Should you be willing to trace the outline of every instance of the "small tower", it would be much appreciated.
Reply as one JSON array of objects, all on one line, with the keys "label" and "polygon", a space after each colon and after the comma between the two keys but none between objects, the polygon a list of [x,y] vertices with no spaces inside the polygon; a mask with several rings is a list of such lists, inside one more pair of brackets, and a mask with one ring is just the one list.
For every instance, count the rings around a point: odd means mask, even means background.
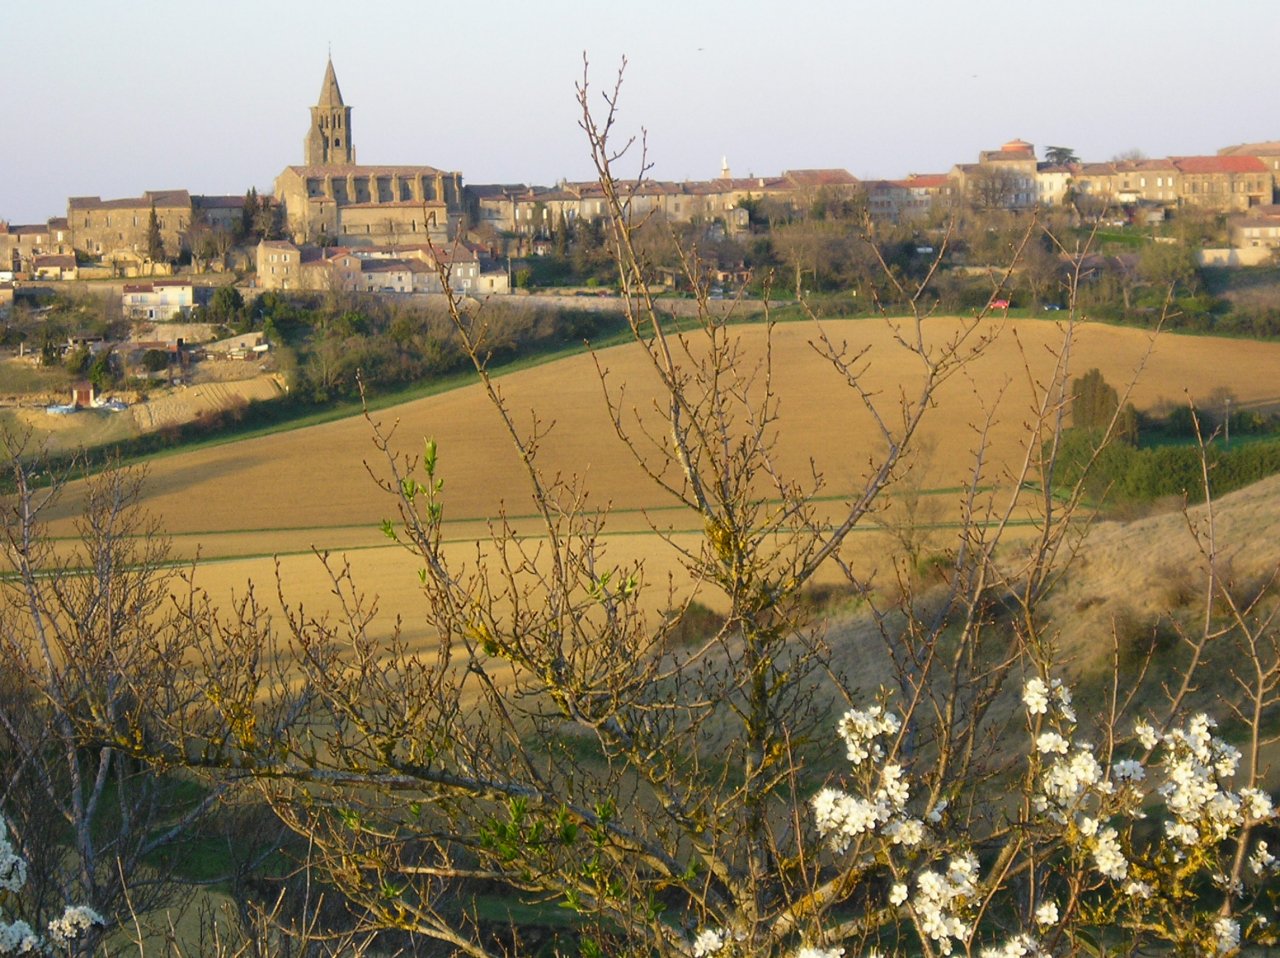
[{"label": "small tower", "polygon": [[352,165],[356,162],[351,130],[351,107],[344,104],[331,59],[329,58],[318,103],[311,108],[311,126],[304,142],[304,161],[306,166],[333,166]]}]

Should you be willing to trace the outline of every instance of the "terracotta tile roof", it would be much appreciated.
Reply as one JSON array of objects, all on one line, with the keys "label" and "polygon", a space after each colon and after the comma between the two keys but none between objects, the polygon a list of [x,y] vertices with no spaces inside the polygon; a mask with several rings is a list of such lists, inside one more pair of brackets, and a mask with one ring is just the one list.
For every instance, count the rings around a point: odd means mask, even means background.
[{"label": "terracotta tile roof", "polygon": [[1184,174],[1254,173],[1263,173],[1268,172],[1266,165],[1256,156],[1208,156],[1172,157],[1171,159],[1175,167]]},{"label": "terracotta tile roof", "polygon": [[951,178],[946,174],[911,174],[904,180],[896,181],[909,188],[938,188],[948,186]]}]

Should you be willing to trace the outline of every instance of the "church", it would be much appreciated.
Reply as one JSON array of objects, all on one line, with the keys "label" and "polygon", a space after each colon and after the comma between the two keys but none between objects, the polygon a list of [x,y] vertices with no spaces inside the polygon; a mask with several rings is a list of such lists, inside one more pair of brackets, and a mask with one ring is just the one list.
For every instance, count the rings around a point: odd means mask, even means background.
[{"label": "church", "polygon": [[461,174],[424,166],[357,164],[351,121],[352,107],[344,103],[331,58],[327,64],[319,98],[311,110],[311,124],[304,141],[304,164],[286,167],[274,180],[274,197],[283,210],[285,228],[296,244],[338,245],[348,247],[450,242],[457,234],[465,212]]}]

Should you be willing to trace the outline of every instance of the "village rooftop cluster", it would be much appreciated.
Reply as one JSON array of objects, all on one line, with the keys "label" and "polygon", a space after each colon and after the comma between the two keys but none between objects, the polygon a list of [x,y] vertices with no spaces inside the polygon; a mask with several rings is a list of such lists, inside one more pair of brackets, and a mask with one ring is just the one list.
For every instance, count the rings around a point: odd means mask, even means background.
[{"label": "village rooftop cluster", "polygon": [[[367,165],[357,162],[351,107],[345,103],[330,59],[304,141],[303,163],[286,167],[275,179],[272,196],[196,195],[185,189],[153,190],[132,198],[69,197],[66,214],[32,226],[0,222],[0,306],[12,301],[15,282],[102,278],[148,278],[124,289],[124,311],[130,318],[161,318],[194,305],[191,281],[167,279],[175,260],[190,258],[193,272],[225,266],[248,201],[270,225],[246,268],[255,268],[258,289],[338,289],[368,292],[428,293],[441,291],[441,264],[457,293],[490,295],[511,292],[510,258],[547,253],[554,229],[603,218],[606,205],[597,182],[562,182],[550,187],[509,184],[464,185],[461,173],[423,165]],[[733,176],[726,160],[713,180],[631,182],[630,209],[635,216],[658,215],[673,223],[698,223],[729,237],[750,230],[750,204],[765,201],[795,210],[807,209],[819,196],[859,197],[872,223],[922,223],[958,203],[985,210],[1025,211],[1038,207],[1092,208],[1127,223],[1151,224],[1182,207],[1229,213],[1233,246],[1243,251],[1239,263],[1263,262],[1280,246],[1280,141],[1224,147],[1217,155],[1080,162],[1068,148],[1048,147],[1042,160],[1032,144],[1016,138],[946,172],[910,175],[898,180],[861,180],[843,169],[791,169],[775,176]]]}]

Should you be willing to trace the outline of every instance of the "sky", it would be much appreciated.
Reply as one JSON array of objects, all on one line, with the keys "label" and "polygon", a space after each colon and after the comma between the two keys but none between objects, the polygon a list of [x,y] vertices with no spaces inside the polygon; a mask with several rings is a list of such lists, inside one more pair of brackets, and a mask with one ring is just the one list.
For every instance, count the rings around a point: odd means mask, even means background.
[{"label": "sky", "polygon": [[[734,175],[773,175],[785,169],[841,167],[862,178],[898,178],[913,172],[943,172],[1013,138],[1072,148],[1084,160],[1104,160],[1134,148],[1154,157],[1208,153],[1232,144],[1280,138],[1273,69],[1280,5],[1276,0],[884,0],[520,0],[516,2],[221,0],[0,0],[0,218],[19,225],[65,214],[68,196],[133,197],[150,188],[241,195],[251,186],[265,193],[284,166],[302,163],[302,146],[330,50],[345,101],[352,107],[352,134],[361,163],[428,165],[461,173],[465,183],[552,183],[593,177],[574,94],[587,56],[593,104],[626,56],[619,133],[645,135],[654,178],[703,179],[717,176],[726,157]],[[635,174],[635,155],[619,172]]]}]

